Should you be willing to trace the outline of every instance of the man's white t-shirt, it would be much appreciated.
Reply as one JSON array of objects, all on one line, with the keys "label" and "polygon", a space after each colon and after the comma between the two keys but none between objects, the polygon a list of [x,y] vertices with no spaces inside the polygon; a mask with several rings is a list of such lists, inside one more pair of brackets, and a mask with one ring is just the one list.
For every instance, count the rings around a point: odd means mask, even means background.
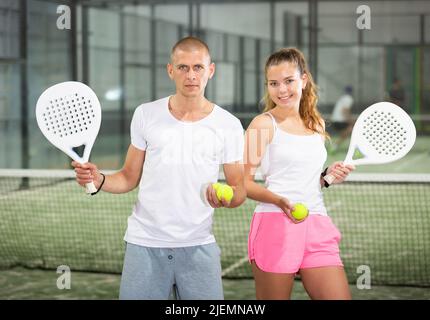
[{"label": "man's white t-shirt", "polygon": [[353,99],[351,95],[347,94],[341,96],[336,103],[333,110],[331,120],[333,122],[346,122],[348,119],[345,117],[344,112],[345,109],[351,109],[353,103]]},{"label": "man's white t-shirt", "polygon": [[194,122],[184,122],[177,119],[170,113],[168,106],[169,97],[141,105],[135,110],[131,124],[131,142],[134,147],[146,151],[142,175],[139,187],[138,198],[131,215],[128,219],[128,226],[124,240],[134,244],[151,247],[184,247],[211,243],[215,241],[212,231],[212,218],[214,209],[207,204],[204,193],[208,184],[218,181],[219,165],[243,160],[243,128],[239,120],[227,111],[215,105],[211,113],[204,118]]}]

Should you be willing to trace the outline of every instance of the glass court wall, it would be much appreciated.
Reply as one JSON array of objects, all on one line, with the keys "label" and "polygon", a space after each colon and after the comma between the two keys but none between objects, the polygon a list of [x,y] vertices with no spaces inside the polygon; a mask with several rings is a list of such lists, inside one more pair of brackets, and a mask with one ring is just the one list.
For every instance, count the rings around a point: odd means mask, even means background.
[{"label": "glass court wall", "polygon": [[[139,105],[174,93],[174,88],[166,73],[171,48],[178,39],[188,35],[199,36],[208,43],[217,68],[215,77],[209,83],[206,93],[208,98],[238,116],[246,129],[251,118],[261,111],[259,103],[264,93],[264,62],[269,54],[280,47],[293,46],[300,48],[305,54],[320,90],[319,109],[328,116],[346,84],[354,87],[354,112],[358,113],[372,103],[386,99],[395,79],[400,79],[405,91],[405,109],[412,115],[420,116],[430,113],[430,66],[430,3],[426,1],[372,1],[369,5],[371,12],[371,30],[360,30],[357,26],[357,9],[362,3],[358,1],[169,1],[90,1],[0,0],[0,168],[69,168],[69,159],[45,141],[37,128],[34,111],[37,98],[45,88],[62,81],[77,80],[87,83],[96,91],[102,105],[103,115],[102,127],[92,153],[92,160],[105,169],[115,169],[121,167],[129,142],[129,125],[134,109]],[[71,29],[59,29],[56,24],[62,13],[57,13],[58,5],[67,5],[71,11]]]}]

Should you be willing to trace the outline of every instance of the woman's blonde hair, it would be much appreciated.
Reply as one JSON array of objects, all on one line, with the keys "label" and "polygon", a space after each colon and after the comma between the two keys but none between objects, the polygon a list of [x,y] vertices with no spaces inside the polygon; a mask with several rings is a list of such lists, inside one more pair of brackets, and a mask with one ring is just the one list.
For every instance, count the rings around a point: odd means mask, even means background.
[{"label": "woman's blonde hair", "polygon": [[303,89],[299,108],[299,114],[305,125],[309,129],[322,135],[327,138],[329,137],[324,128],[324,121],[321,115],[317,109],[317,103],[318,99],[317,92],[317,87],[308,68],[306,61],[302,52],[295,48],[283,48],[270,55],[265,64],[265,93],[264,97],[265,107],[263,112],[269,111],[276,106],[270,97],[267,88],[268,81],[267,74],[269,67],[278,65],[282,63],[287,62],[295,64],[299,70],[300,75],[306,74],[308,80],[305,89]]}]

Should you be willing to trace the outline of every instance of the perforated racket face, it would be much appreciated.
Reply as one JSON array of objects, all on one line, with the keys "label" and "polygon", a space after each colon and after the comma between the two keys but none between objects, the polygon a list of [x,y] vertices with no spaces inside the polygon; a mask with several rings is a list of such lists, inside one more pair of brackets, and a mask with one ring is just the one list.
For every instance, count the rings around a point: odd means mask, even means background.
[{"label": "perforated racket face", "polygon": [[[37,101],[36,110],[36,116],[38,125],[42,132],[49,141],[58,148],[69,155],[73,159],[80,162],[87,162],[92,147],[99,130],[101,122],[101,111],[100,104],[97,97],[91,88],[82,83],[69,81],[57,84],[45,90]],[[72,149],[85,144],[85,149],[83,157],[79,157]]]},{"label": "perforated racket face", "polygon": [[[346,162],[355,164],[376,163],[385,163],[397,160],[407,154],[415,143],[416,135],[416,130],[412,120],[405,111],[396,105],[388,102],[380,102],[369,107],[361,113],[354,126],[351,140],[364,156],[364,159],[351,160]],[[349,151],[347,158],[353,158]]]}]

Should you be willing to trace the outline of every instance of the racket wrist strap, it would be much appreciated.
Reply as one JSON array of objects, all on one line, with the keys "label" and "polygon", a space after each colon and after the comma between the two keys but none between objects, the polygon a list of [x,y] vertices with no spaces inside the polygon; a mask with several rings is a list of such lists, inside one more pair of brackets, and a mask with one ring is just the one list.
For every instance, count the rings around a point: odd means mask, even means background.
[{"label": "racket wrist strap", "polygon": [[327,166],[321,174],[321,176],[324,186],[324,187],[328,188],[330,185],[324,178],[327,174],[328,168]]},{"label": "racket wrist strap", "polygon": [[105,181],[105,177],[106,178],[104,174],[103,173],[99,173],[101,174],[103,178],[101,183],[99,187],[96,192],[90,194],[92,195],[92,196],[97,194],[102,188],[103,185]]}]

